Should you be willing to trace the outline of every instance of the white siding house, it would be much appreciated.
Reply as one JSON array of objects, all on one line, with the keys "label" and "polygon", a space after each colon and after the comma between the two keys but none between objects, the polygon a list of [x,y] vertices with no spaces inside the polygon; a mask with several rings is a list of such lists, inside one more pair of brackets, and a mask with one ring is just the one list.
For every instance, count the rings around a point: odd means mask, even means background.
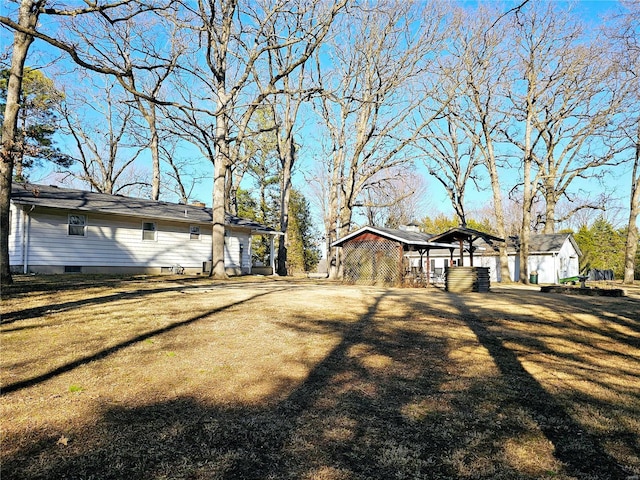
[{"label": "white siding house", "polygon": [[[202,273],[211,259],[212,218],[211,210],[202,206],[176,204],[39,185],[13,184],[10,211],[9,253],[12,271],[23,273],[56,273],[71,272],[94,273],[157,273],[181,271],[188,273]],[[251,235],[261,234],[273,236],[278,233],[257,223],[227,214],[225,230],[225,265],[229,274],[251,274]]]}]

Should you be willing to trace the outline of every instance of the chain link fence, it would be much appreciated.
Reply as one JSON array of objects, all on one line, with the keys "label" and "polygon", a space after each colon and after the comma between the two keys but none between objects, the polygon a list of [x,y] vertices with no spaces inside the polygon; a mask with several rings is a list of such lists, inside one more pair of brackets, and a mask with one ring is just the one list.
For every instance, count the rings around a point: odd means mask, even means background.
[{"label": "chain link fence", "polygon": [[395,241],[382,239],[372,241],[348,242],[343,247],[344,282],[348,283],[366,285],[393,286],[402,284],[402,247]]}]

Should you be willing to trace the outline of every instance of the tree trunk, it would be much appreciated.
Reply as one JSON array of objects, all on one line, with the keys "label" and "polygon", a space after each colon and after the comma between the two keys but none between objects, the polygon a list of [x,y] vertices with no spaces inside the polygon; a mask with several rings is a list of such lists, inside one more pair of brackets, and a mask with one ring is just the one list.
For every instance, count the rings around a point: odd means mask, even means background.
[{"label": "tree trunk", "polygon": [[[345,204],[341,205],[340,212],[337,219],[338,231],[341,232],[339,236],[344,236],[350,233],[353,210],[347,203],[345,199]],[[344,266],[343,262],[342,247],[336,250],[336,261],[334,267],[335,272],[334,273],[336,279],[342,279],[344,274]]]},{"label": "tree trunk", "polygon": [[493,196],[494,211],[497,227],[499,234],[506,242],[499,245],[500,283],[511,283],[511,278],[509,270],[507,246],[508,238],[505,226],[504,213],[500,183],[495,157],[493,153],[493,148],[490,139],[487,146],[488,153],[487,166],[489,170]]},{"label": "tree trunk", "polygon": [[545,189],[544,193],[545,199],[545,223],[543,231],[544,234],[555,234],[555,213],[557,201],[555,194],[555,189],[553,183],[553,178],[547,178],[545,181]]},{"label": "tree trunk", "polygon": [[529,92],[527,96],[527,115],[525,127],[525,138],[523,154],[523,197],[522,220],[520,231],[519,261],[520,265],[519,278],[520,282],[527,284],[529,281],[529,269],[528,264],[531,222],[531,210],[534,194],[531,182],[532,152],[532,129],[533,107],[533,101],[531,97],[532,85],[531,79],[529,79]]},{"label": "tree trunk", "polygon": [[227,173],[229,166],[229,158],[228,127],[226,115],[222,114],[216,118],[216,154],[214,162],[214,173],[212,219],[212,267],[209,275],[218,279],[224,279],[228,278],[226,271],[224,259],[225,225],[225,193]]},{"label": "tree trunk", "polygon": [[330,279],[340,279],[342,270],[341,261],[341,247],[331,248],[331,244],[345,234],[340,227],[340,205],[344,200],[341,196],[342,189],[341,186],[343,177],[344,159],[344,145],[340,145],[335,153],[332,162],[333,171],[330,183],[329,192],[328,210],[327,215],[328,219],[327,224],[327,249],[328,273]]},{"label": "tree trunk", "polygon": [[[7,86],[6,103],[2,128],[0,158],[0,277],[0,284],[5,285],[12,283],[9,254],[9,224],[11,191],[14,161],[19,152],[16,151],[16,137],[20,95],[26,58],[30,46],[34,37],[15,31],[9,80]],[[18,23],[22,26],[32,29],[36,26],[39,15],[39,7],[43,1],[34,2],[29,0],[22,0],[19,10]]]},{"label": "tree trunk", "polygon": [[635,154],[632,177],[630,208],[625,254],[624,284],[633,284],[635,272],[635,262],[638,245],[638,228],[636,222],[640,209],[640,124],[639,126],[635,149]]},{"label": "tree trunk", "polygon": [[159,200],[160,192],[160,164],[159,145],[159,141],[156,123],[156,109],[155,105],[150,105],[151,112],[147,120],[148,122],[151,136],[150,147],[152,159],[152,191],[151,198],[156,201]]},{"label": "tree trunk", "polygon": [[224,195],[225,180],[227,168],[227,162],[219,157],[215,162],[214,169],[213,208],[212,249],[212,267],[210,275],[216,278],[223,279],[227,278],[224,259],[225,225],[225,210],[224,206],[225,202]]},{"label": "tree trunk", "polygon": [[237,201],[235,193],[234,178],[233,172],[231,166],[226,173],[225,186],[225,210],[233,215],[237,215]]},{"label": "tree trunk", "polygon": [[277,271],[278,275],[285,276],[288,274],[287,269],[287,252],[288,236],[289,208],[291,189],[292,186],[291,181],[292,169],[295,159],[295,146],[292,136],[287,139],[288,145],[284,157],[282,172],[281,198],[280,207],[280,231],[285,233],[279,238]]}]

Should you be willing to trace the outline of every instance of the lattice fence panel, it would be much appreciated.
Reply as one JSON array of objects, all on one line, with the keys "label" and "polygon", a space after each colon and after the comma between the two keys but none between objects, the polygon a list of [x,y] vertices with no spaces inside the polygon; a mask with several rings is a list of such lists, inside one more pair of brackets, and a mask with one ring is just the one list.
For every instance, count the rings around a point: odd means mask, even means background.
[{"label": "lattice fence panel", "polygon": [[402,282],[401,269],[401,251],[398,243],[388,240],[350,242],[344,245],[343,250],[344,282],[369,285],[396,285]]}]

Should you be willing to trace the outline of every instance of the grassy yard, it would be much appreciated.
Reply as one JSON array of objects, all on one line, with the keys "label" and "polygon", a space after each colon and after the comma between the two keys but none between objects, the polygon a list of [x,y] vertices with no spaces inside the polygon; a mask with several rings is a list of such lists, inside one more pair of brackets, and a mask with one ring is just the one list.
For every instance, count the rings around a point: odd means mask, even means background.
[{"label": "grassy yard", "polygon": [[3,289],[1,338],[1,478],[6,479],[285,479],[330,480],[363,479],[638,479],[640,466],[640,287],[625,298],[585,297],[544,294],[528,287],[494,288],[491,293],[458,295],[435,289],[388,289],[344,285],[323,281],[247,277],[223,282],[187,277],[17,277],[15,286]]}]

